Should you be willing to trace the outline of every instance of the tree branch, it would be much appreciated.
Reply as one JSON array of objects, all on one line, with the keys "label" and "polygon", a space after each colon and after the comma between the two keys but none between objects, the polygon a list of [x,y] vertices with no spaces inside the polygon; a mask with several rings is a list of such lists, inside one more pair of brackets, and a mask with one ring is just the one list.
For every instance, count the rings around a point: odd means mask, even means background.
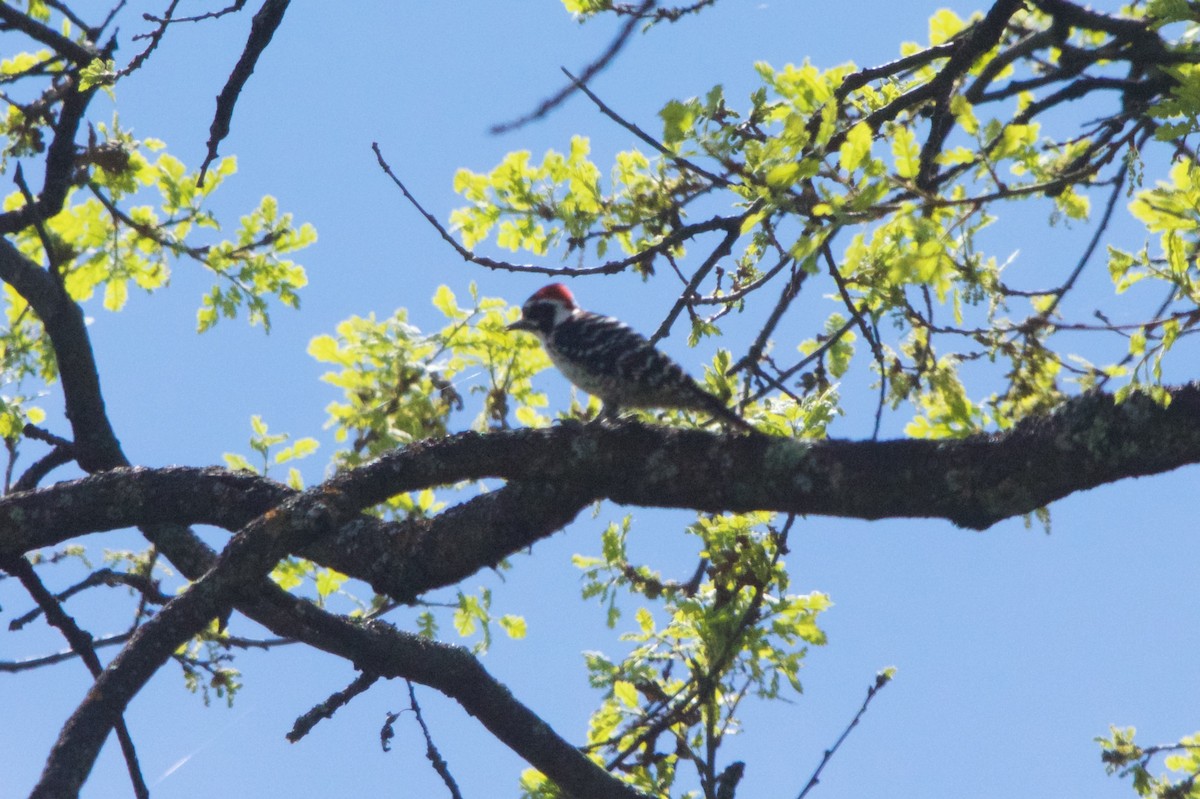
[{"label": "tree branch", "polygon": [[[986,53],[999,41],[1010,18],[1023,4],[1023,0],[999,0],[989,10],[984,18],[970,29],[954,49],[947,62],[933,79],[908,91],[866,116],[864,120],[874,130],[879,130],[885,122],[896,118],[901,112],[915,107],[927,101],[937,99],[951,90],[955,81],[966,72],[974,61]],[[846,136],[844,131],[834,135],[826,148],[831,151],[840,145]]]},{"label": "tree branch", "polygon": [[622,26],[617,35],[605,50],[582,71],[579,80],[572,77],[570,83],[545,100],[533,111],[514,120],[494,125],[489,131],[494,135],[505,133],[534,121],[542,118],[560,105],[584,84],[608,66],[628,42],[643,14],[653,8],[655,0],[644,0],[633,14]]},{"label": "tree branch", "polygon": [[[17,577],[46,616],[47,621],[61,632],[75,654],[79,656],[94,678],[99,676],[103,670],[93,644],[92,636],[79,627],[74,618],[67,614],[61,605],[40,580],[33,567],[25,557],[20,556],[0,561],[0,568]],[[136,799],[149,799],[149,791],[142,774],[134,742],[123,717],[118,716],[113,723],[132,784]]]},{"label": "tree branch", "polygon": [[416,697],[412,684],[410,680],[407,684],[410,701],[410,707],[414,714],[425,739],[426,745],[426,756],[435,770],[442,779],[452,799],[463,799],[461,792],[444,759],[435,745]]},{"label": "tree branch", "polygon": [[251,29],[244,50],[217,99],[217,108],[210,129],[210,136],[207,142],[207,154],[199,170],[198,185],[203,186],[207,169],[218,154],[217,149],[221,141],[228,135],[234,108],[242,90],[253,72],[259,58],[270,42],[288,7],[290,0],[266,0],[252,19]]},{"label": "tree branch", "polygon": [[292,729],[285,737],[291,743],[297,743],[313,729],[321,721],[332,718],[336,711],[347,704],[355,697],[365,692],[379,679],[379,675],[363,671],[344,689],[334,693],[296,719]]},{"label": "tree branch", "polygon": [[678,299],[655,332],[650,336],[649,341],[653,344],[670,335],[671,328],[681,312],[697,295],[697,288],[722,258],[728,257],[734,244],[740,235],[740,224],[731,219],[725,235],[705,260],[696,270]]},{"label": "tree branch", "polygon": [[865,699],[855,715],[831,747],[826,750],[822,759],[808,781],[796,799],[803,799],[814,788],[819,784],[821,772],[863,717],[868,709],[872,699],[892,680],[892,674],[888,669],[877,673],[875,683],[869,688]]},{"label": "tree branch", "polygon": [[80,44],[64,36],[57,31],[21,12],[6,3],[0,3],[0,21],[18,30],[74,62],[77,66],[85,66],[100,55],[96,48]]},{"label": "tree branch", "polygon": [[[0,661],[0,673],[15,673],[32,670],[56,664],[79,657],[77,653],[72,648],[46,655],[15,661]],[[125,643],[133,634],[129,631],[93,640],[93,649],[99,649]]]},{"label": "tree branch", "polygon": [[[588,502],[602,498],[633,505],[689,508],[711,512],[762,510],[859,518],[938,517],[975,530],[1034,510],[1074,492],[1124,478],[1164,472],[1200,460],[1200,383],[1170,389],[1171,403],[1165,408],[1139,393],[1118,404],[1107,394],[1091,393],[1068,400],[1053,414],[1025,420],[1007,432],[952,440],[802,441],[764,436],[733,436],[628,423],[611,427],[566,425],[549,429],[464,434],[419,443],[391,453],[336,480],[353,486],[360,508],[376,504],[397,493],[466,480],[498,478],[514,481],[503,489],[468,501],[430,520],[382,526],[373,544],[365,521],[354,515],[327,545],[306,543],[297,550],[336,562],[339,569],[363,558],[385,559],[380,570],[404,575],[394,583],[418,587],[456,580],[557,529]],[[204,523],[231,528],[285,500],[288,489],[262,478],[223,469],[172,468],[119,470],[0,499],[0,554],[11,555],[77,535],[139,524]],[[454,529],[454,536],[433,533]]]},{"label": "tree branch", "polygon": [[[431,589],[452,584],[529,546],[566,525],[594,496],[551,484],[513,482],[498,490],[474,498],[431,518],[389,524],[363,514],[339,529],[336,537],[307,547],[296,553],[369,583],[376,591],[406,602]],[[236,530],[296,493],[285,486],[251,474],[220,469],[170,467],[162,470],[119,469],[34,492],[11,495],[0,500],[0,557],[9,557],[56,544],[86,533],[135,526],[152,527],[205,524]],[[212,565],[198,562],[184,574],[194,580]]]},{"label": "tree branch", "polygon": [[44,325],[55,350],[66,403],[66,414],[72,425],[76,456],[82,468],[91,471],[127,463],[107,417],[100,389],[99,378],[82,311],[56,282],[52,274],[25,258],[6,238],[0,241],[0,279],[9,284],[28,302]]},{"label": "tree branch", "polygon": [[[63,83],[63,97],[58,119],[54,127],[54,137],[46,151],[43,187],[36,203],[23,205],[19,208],[0,214],[0,234],[14,233],[39,220],[49,219],[61,211],[74,177],[76,151],[75,137],[87,107],[96,90],[94,87],[85,91],[79,91],[73,78]],[[0,8],[8,8],[3,3]]]},{"label": "tree branch", "polygon": [[659,141],[645,132],[638,126],[619,115],[605,103],[583,82],[568,71],[563,69],[568,78],[572,80],[581,92],[592,101],[603,114],[632,133],[666,158],[682,168],[690,171],[708,180],[714,185],[730,188],[735,185],[725,178],[708,171],[686,158],[672,151]]},{"label": "tree branch", "polygon": [[372,149],[382,170],[400,190],[405,197],[450,246],[466,261],[490,269],[552,275],[578,276],[618,273],[635,264],[651,262],[653,258],[701,234],[718,230],[728,230],[731,224],[740,224],[745,215],[753,212],[753,208],[733,217],[715,216],[705,221],[679,227],[648,248],[622,259],[609,261],[593,267],[582,268],[554,267],[506,262],[479,255],[460,244],[438,219],[427,211],[396,175],[383,155],[379,143],[373,142]]}]

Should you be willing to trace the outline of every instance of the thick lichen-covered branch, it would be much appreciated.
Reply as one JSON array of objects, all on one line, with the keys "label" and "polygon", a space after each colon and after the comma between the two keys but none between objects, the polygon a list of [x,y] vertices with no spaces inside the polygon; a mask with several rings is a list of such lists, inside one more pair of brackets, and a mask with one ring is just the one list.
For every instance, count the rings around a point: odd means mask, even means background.
[{"label": "thick lichen-covered branch", "polygon": [[[975,529],[1035,510],[1069,494],[1124,478],[1159,473],[1200,461],[1200,384],[1190,384],[1170,390],[1168,406],[1136,393],[1121,403],[1102,393],[1090,393],[1065,402],[1056,412],[1024,421],[1008,432],[953,440],[803,441],[765,436],[733,436],[628,423],[615,426],[565,425],[549,429],[464,434],[423,442],[398,450],[346,475],[345,486],[363,508],[398,493],[473,479],[500,478],[512,481],[505,489],[464,503],[432,519],[396,524],[350,519],[326,552],[318,542],[308,552],[331,559],[388,558],[381,572],[404,568],[400,558],[421,555],[455,573],[467,565],[451,566],[465,551],[480,559],[475,568],[492,565],[510,547],[526,546],[532,541],[500,534],[501,527],[546,516],[547,527],[566,522],[582,504],[599,499],[644,506],[692,508],[711,512],[764,510],[870,519],[908,517],[942,518]],[[0,554],[17,554],[85,533],[139,524],[208,523],[235,529],[295,493],[278,484],[243,472],[177,468],[120,470],[0,500]],[[441,549],[435,530],[455,528],[457,554]]]}]

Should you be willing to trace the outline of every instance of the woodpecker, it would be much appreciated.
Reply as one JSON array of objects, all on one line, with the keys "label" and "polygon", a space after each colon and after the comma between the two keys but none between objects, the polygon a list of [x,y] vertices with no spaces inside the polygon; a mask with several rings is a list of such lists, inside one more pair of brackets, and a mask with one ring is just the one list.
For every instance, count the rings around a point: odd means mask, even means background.
[{"label": "woodpecker", "polygon": [[727,426],[750,432],[756,430],[720,400],[703,389],[671,358],[655,349],[647,339],[617,319],[580,309],[567,286],[552,283],[535,292],[522,307],[522,319],[508,326],[509,330],[530,332],[537,336],[553,363],[572,384],[603,401],[599,419],[616,419],[621,408],[667,408],[693,410],[708,413]]}]

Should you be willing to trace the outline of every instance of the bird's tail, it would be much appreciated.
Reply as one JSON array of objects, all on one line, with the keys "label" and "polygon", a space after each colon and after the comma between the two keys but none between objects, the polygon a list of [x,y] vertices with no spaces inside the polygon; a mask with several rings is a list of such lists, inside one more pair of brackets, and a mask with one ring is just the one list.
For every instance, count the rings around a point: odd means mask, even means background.
[{"label": "bird's tail", "polygon": [[697,409],[708,413],[728,428],[755,433],[759,432],[756,428],[734,411],[727,407],[721,400],[714,396],[704,392],[703,406]]}]

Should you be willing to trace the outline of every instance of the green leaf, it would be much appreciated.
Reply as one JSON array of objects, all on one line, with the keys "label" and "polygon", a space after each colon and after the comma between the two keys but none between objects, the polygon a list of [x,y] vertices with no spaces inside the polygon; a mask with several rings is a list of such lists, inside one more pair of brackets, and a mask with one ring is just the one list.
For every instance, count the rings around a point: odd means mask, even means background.
[{"label": "green leaf", "polygon": [[639,696],[636,688],[632,683],[622,680],[618,680],[613,683],[613,694],[622,704],[628,708],[633,709],[637,708],[639,704]]},{"label": "green leaf", "polygon": [[339,349],[337,341],[334,337],[326,334],[317,336],[312,339],[308,347],[307,352],[310,356],[319,362],[330,363],[339,363]]},{"label": "green leaf", "polygon": [[309,437],[297,439],[293,444],[277,453],[275,457],[275,463],[280,464],[293,460],[305,458],[317,451],[319,444],[316,439]]},{"label": "green leaf", "polygon": [[289,558],[279,562],[271,572],[271,579],[277,583],[283,591],[290,591],[302,584],[312,565],[307,561],[295,558]]},{"label": "green leaf", "polygon": [[418,495],[416,504],[418,509],[423,513],[427,513],[435,506],[435,495],[432,489],[427,489],[422,490]]},{"label": "green leaf", "polygon": [[929,41],[932,46],[944,43],[962,31],[966,24],[959,16],[949,9],[941,8],[929,19]]},{"label": "green leaf", "polygon": [[438,626],[434,615],[429,611],[422,611],[418,616],[417,625],[419,636],[429,639],[436,639],[438,632]]},{"label": "green leaf", "polygon": [[871,151],[873,136],[873,132],[870,126],[865,122],[857,122],[847,133],[844,141],[839,149],[839,160],[841,168],[847,172],[852,172],[858,168]]},{"label": "green leaf", "polygon": [[950,102],[950,109],[960,127],[969,135],[973,136],[978,132],[979,123],[970,101],[960,94],[954,94]]},{"label": "green leaf", "polygon": [[80,71],[79,91],[86,91],[95,86],[107,87],[115,83],[117,72],[115,61],[96,58]]},{"label": "green leaf", "polygon": [[639,608],[635,614],[636,621],[643,633],[650,633],[654,631],[655,627],[653,616],[647,608]]},{"label": "green leaf", "polygon": [[433,300],[433,306],[448,318],[453,319],[460,317],[460,311],[457,304],[455,296],[448,286],[441,284],[436,291]]},{"label": "green leaf", "polygon": [[683,103],[672,99],[658,112],[664,123],[663,134],[663,143],[668,146],[674,145],[690,136],[695,119],[695,111],[692,103]]},{"label": "green leaf", "polygon": [[245,457],[235,453],[224,453],[222,457],[228,468],[232,470],[238,470],[257,473],[257,471]]},{"label": "green leaf", "polygon": [[920,169],[919,152],[914,133],[908,128],[897,125],[893,125],[890,132],[892,143],[891,149],[895,159],[895,169],[898,176],[907,179],[912,179],[917,176]]},{"label": "green leaf", "polygon": [[527,631],[527,627],[525,619],[520,616],[505,614],[498,620],[501,626],[510,638],[519,640],[525,638]]},{"label": "green leaf", "polygon": [[126,303],[128,298],[128,284],[126,280],[122,278],[114,278],[106,282],[103,305],[106,310],[113,311],[118,311],[122,309]]},{"label": "green leaf", "polygon": [[319,596],[324,598],[337,591],[347,579],[347,575],[342,574],[332,569],[324,568],[319,571],[316,578],[315,585]]},{"label": "green leaf", "polygon": [[792,162],[778,165],[770,169],[767,174],[765,179],[767,184],[773,188],[785,188],[790,186],[795,182],[799,175],[800,171],[800,163]]}]

